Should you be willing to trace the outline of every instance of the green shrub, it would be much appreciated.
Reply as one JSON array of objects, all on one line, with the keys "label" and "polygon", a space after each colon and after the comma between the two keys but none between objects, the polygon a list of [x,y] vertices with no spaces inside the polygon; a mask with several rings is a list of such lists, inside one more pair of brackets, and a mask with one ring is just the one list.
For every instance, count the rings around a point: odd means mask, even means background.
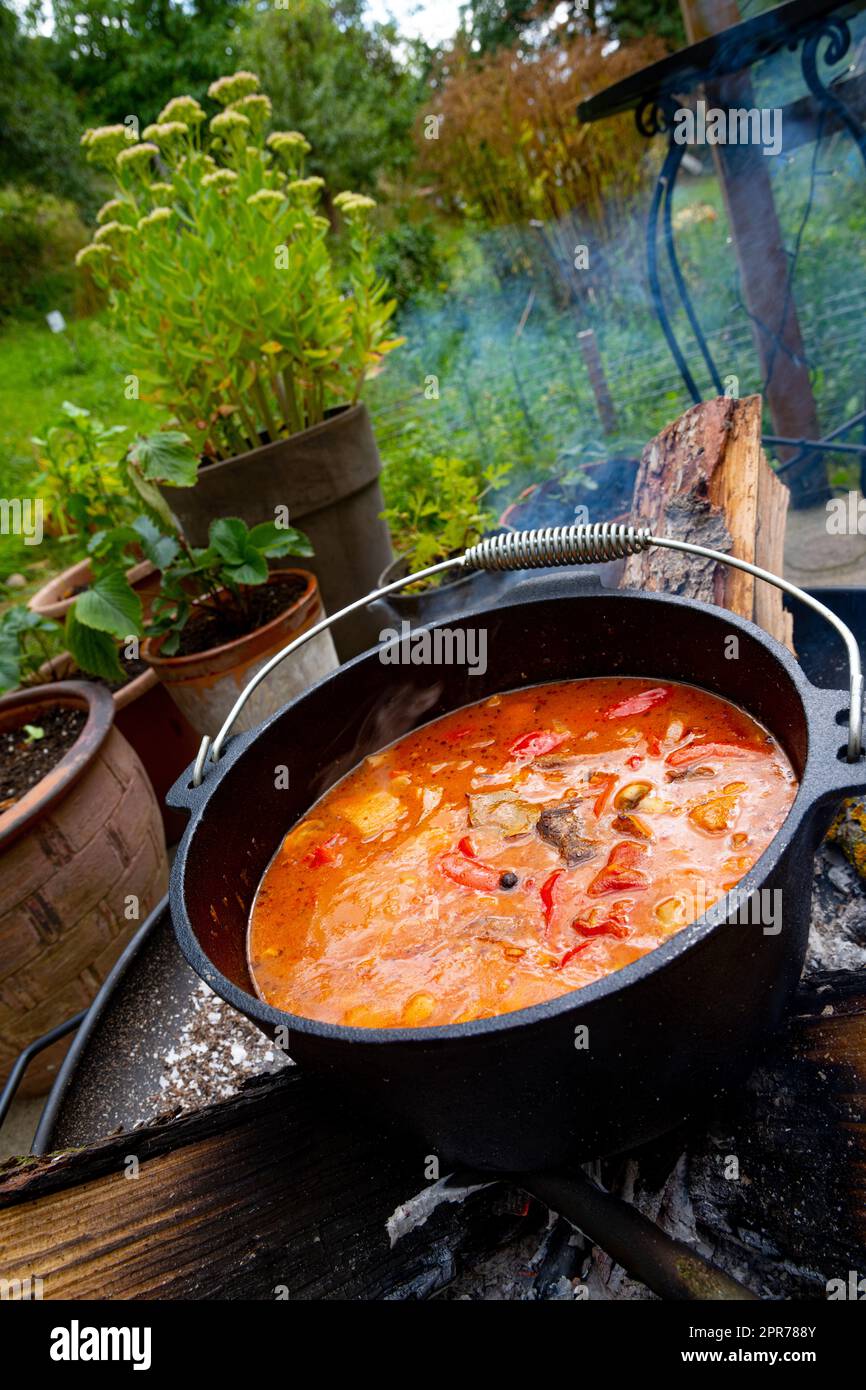
[{"label": "green shrub", "polygon": [[54,308],[68,313],[73,305],[77,281],[72,262],[76,253],[87,241],[87,232],[72,203],[31,188],[10,186],[0,190],[0,321],[16,316],[43,314]]},{"label": "green shrub", "polygon": [[88,131],[82,139],[90,159],[115,175],[117,194],[98,214],[99,228],[77,258],[107,290],[148,391],[192,439],[199,454],[222,459],[321,422],[328,408],[357,401],[367,376],[398,342],[386,335],[394,304],[375,268],[375,242],[368,222],[373,199],[343,191],[333,200],[345,228],[342,261],[335,261],[332,223],[317,209],[323,180],[303,175],[309,142],[297,131],[276,131],[264,137],[272,106],[252,73],[240,72],[213,82],[208,94],[223,108],[208,121],[200,104],[188,95],[171,100],[138,144],[130,144],[122,124]]}]

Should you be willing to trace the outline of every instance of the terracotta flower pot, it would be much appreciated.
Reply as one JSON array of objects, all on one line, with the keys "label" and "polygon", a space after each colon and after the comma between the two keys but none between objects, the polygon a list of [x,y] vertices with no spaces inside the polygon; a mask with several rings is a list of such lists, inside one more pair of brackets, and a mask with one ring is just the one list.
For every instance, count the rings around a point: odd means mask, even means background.
[{"label": "terracotta flower pot", "polygon": [[[195,488],[162,488],[162,493],[192,545],[207,545],[209,523],[218,517],[239,516],[250,526],[275,518],[277,508],[288,508],[290,521],[309,536],[315,554],[303,563],[318,579],[325,608],[331,614],[375,588],[377,576],[392,557],[389,531],[381,516],[384,506],[379,481],[381,462],[367,409],[361,404],[331,412],[323,422],[286,439],[282,439],[224,461],[201,466]],[[343,661],[375,643],[374,624],[365,608],[336,625],[333,638]]]},{"label": "terracotta flower pot", "polygon": [[[160,682],[154,669],[148,668],[112,694],[115,710],[115,725],[131,745],[140,759],[157,797],[167,844],[171,845],[179,841],[189,817],[166,806],[165,796],[182,771],[196,756],[200,742],[199,736]],[[78,672],[71,654],[64,652],[40,666],[39,673],[44,681],[73,678],[87,679]]]},{"label": "terracotta flower pot", "polygon": [[[0,729],[39,722],[40,712],[58,704],[87,710],[87,721],[77,741],[47,775],[0,817],[0,1077],[5,1078],[21,1048],[88,1004],[124,946],[167,888],[168,867],[159,809],[152,788],[134,751],[114,725],[114,703],[106,688],[72,680],[15,692],[0,698]],[[48,1088],[68,1042],[67,1038],[39,1056],[24,1075],[23,1094],[35,1094]],[[130,917],[130,898],[137,899],[137,911]]]},{"label": "terracotta flower pot", "polygon": [[[62,620],[79,592],[88,587],[92,579],[91,560],[85,559],[55,576],[39,589],[28,601],[28,608],[49,619]],[[142,600],[143,607],[147,610],[158,592],[159,584],[158,570],[148,561],[143,561],[126,571],[127,578]]]},{"label": "terracotta flower pot", "polygon": [[[304,591],[292,605],[267,624],[246,635],[202,653],[165,657],[159,654],[164,638],[148,639],[142,646],[142,656],[152,667],[190,723],[201,734],[215,735],[248,680],[272,655],[325,616],[315,577],[303,569],[272,570],[268,584],[294,576],[304,580]],[[233,728],[237,731],[252,728],[339,665],[329,630],[312,639],[291,658],[279,665],[253,694]]]}]

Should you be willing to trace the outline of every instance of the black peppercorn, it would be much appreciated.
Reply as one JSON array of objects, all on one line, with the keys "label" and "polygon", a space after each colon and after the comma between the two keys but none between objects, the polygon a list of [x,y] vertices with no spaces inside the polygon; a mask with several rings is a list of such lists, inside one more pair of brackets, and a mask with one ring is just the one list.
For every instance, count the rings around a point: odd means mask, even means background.
[{"label": "black peppercorn", "polygon": [[518,884],[518,877],[513,871],[505,871],[500,877],[499,884],[502,889],[512,889]]}]

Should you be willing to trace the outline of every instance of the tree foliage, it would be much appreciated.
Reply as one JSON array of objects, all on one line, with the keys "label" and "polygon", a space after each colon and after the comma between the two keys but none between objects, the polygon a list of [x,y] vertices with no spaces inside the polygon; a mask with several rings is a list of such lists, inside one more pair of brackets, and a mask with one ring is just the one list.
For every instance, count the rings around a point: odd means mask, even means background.
[{"label": "tree foliage", "polygon": [[59,80],[76,93],[83,123],[121,121],[130,116],[137,117],[142,127],[154,118],[170,96],[181,90],[201,100],[212,80],[232,66],[239,30],[246,16],[246,0],[52,0],[55,28],[51,44],[52,66]]},{"label": "tree foliage", "polygon": [[424,53],[421,47],[402,43],[403,55],[397,50],[398,34],[393,25],[363,23],[364,0],[292,0],[288,9],[262,9],[244,39],[241,54],[242,63],[257,73],[272,99],[276,127],[301,130],[314,148],[307,167],[325,178],[329,186],[374,191],[382,175],[404,172],[412,158],[411,130],[422,92]]},{"label": "tree foliage", "polygon": [[4,0],[0,0],[0,184],[25,184],[54,194],[81,199],[85,196],[88,182],[78,147],[78,118],[73,98],[52,73],[46,59],[46,40],[33,38],[24,31],[17,16]]}]

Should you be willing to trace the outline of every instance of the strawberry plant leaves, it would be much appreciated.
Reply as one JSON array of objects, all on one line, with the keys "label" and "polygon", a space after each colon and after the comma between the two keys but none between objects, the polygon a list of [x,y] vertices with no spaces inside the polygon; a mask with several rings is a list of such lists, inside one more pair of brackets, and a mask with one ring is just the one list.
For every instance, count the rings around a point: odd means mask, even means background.
[{"label": "strawberry plant leaves", "polygon": [[121,638],[141,632],[142,608],[140,599],[131,586],[123,573],[117,570],[110,570],[96,578],[90,587],[77,597],[70,611],[74,611],[77,624]]},{"label": "strawberry plant leaves", "polygon": [[138,437],[130,447],[129,456],[145,480],[164,483],[173,486],[194,486],[197,478],[198,458],[186,434],[176,430],[165,430]]}]

